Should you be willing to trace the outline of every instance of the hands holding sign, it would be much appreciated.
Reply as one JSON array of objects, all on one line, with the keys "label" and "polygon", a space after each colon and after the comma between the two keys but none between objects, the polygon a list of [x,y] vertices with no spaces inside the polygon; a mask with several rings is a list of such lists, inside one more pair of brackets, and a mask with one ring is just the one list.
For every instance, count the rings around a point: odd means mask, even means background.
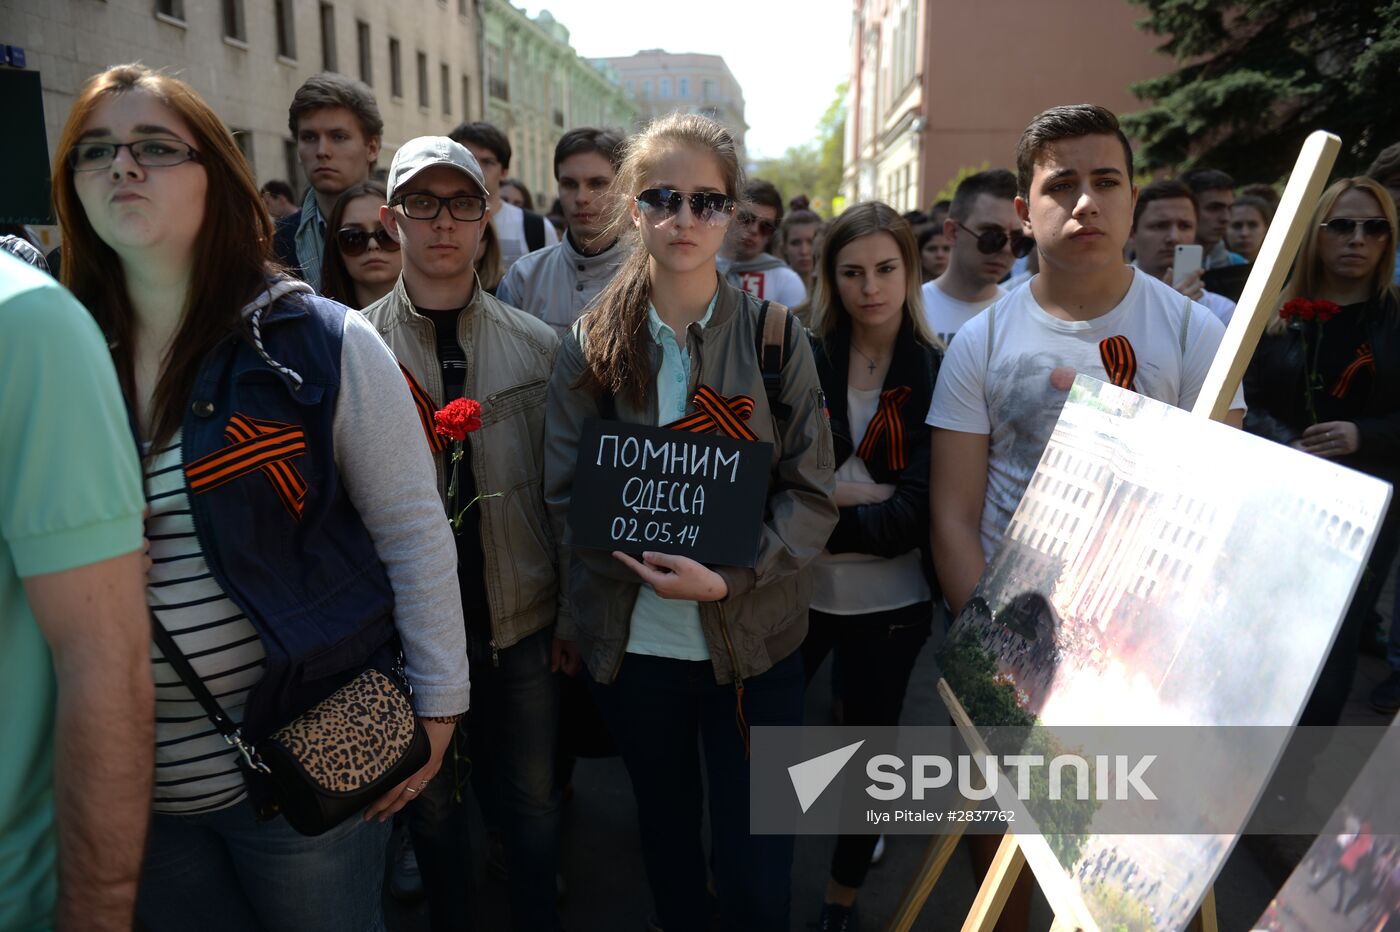
[{"label": "hands holding sign", "polygon": [[720,601],[728,595],[728,585],[720,575],[697,561],[683,556],[645,551],[642,562],[620,551],[613,551],[613,556],[631,569],[663,598],[701,602]]}]

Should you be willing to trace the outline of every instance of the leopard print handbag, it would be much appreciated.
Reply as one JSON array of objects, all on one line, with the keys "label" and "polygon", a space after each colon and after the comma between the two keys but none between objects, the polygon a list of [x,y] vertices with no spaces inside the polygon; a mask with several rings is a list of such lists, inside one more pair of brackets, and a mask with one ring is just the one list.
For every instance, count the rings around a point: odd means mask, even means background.
[{"label": "leopard print handbag", "polygon": [[257,750],[270,769],[273,794],[281,811],[293,828],[307,836],[320,835],[365,808],[382,794],[411,776],[429,762],[430,746],[425,729],[416,717],[407,696],[386,673],[371,667],[261,743]]}]

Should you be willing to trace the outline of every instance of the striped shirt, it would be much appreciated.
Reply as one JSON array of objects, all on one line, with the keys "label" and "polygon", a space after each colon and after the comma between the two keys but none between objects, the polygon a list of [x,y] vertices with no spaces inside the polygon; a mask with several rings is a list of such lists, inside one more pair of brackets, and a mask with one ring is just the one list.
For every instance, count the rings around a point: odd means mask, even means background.
[{"label": "striped shirt", "polygon": [[[265,652],[258,633],[213,577],[196,538],[181,455],[181,435],[177,433],[170,444],[146,462],[147,528],[152,563],[147,586],[148,604],[233,722],[241,722],[248,693],[261,677]],[[236,750],[224,741],[186,686],[153,643],[152,652],[156,690],[156,770],[154,808],[156,812],[190,814],[225,808],[241,800],[245,793]]]}]

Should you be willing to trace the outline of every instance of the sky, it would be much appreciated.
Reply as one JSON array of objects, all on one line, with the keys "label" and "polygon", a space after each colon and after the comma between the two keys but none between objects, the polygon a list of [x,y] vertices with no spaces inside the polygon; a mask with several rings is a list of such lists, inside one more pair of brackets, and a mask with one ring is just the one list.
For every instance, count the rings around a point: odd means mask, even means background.
[{"label": "sky", "polygon": [[570,31],[570,43],[585,58],[624,57],[644,49],[661,48],[669,52],[722,55],[744,92],[748,130],[746,142],[749,158],[778,157],[789,147],[815,140],[817,124],[849,69],[850,0],[704,0],[700,3],[671,0],[552,0],[524,3],[514,0],[532,16],[545,9]]}]

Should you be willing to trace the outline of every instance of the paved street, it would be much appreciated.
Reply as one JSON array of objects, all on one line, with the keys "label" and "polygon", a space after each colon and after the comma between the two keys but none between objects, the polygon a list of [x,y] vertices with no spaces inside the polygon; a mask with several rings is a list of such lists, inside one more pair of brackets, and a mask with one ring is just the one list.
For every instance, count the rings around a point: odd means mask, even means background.
[{"label": "paved street", "polygon": [[[575,794],[565,816],[564,871],[569,885],[561,906],[564,925],[571,932],[642,932],[651,907],[637,842],[636,819],[626,772],[618,759],[580,761],[575,773]],[[1307,840],[1248,839],[1233,850],[1217,885],[1218,915],[1223,932],[1244,932],[1258,918],[1285,877],[1291,861],[1302,856]],[[882,929],[898,903],[923,854],[926,840],[912,836],[889,837],[883,862],[871,871],[860,900],[862,928],[867,932]],[[813,929],[827,875],[832,841],[808,837],[797,842],[792,884],[794,932]],[[960,851],[954,858],[914,928],[931,932],[959,929],[975,893],[967,855]],[[919,656],[905,710],[904,723],[943,724],[948,720],[935,688],[934,642],[930,641]],[[1350,724],[1384,724],[1383,718],[1370,711],[1365,698],[1387,672],[1382,659],[1364,657],[1343,722]],[[482,846],[478,844],[477,928],[493,932],[507,928],[500,880],[485,875]],[[425,932],[428,928],[424,907],[407,908],[389,900],[390,932]],[[808,696],[808,722],[826,721],[829,713],[829,677],[823,669]],[[1038,895],[1031,928],[1047,929],[1052,916]],[[1379,603],[1388,618],[1395,583],[1393,576]]]}]

